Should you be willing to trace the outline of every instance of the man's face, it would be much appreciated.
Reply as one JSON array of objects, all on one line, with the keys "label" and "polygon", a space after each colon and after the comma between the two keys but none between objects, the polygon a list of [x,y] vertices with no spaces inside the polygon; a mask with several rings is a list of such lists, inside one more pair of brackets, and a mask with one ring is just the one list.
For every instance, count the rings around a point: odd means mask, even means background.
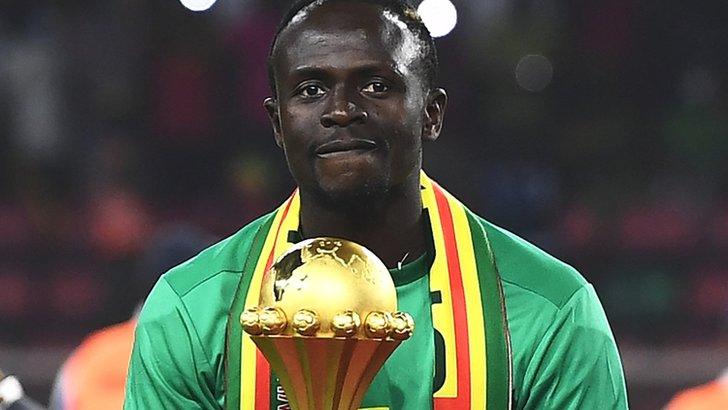
[{"label": "man's face", "polygon": [[351,2],[333,2],[316,8],[302,19],[295,19],[279,37],[273,62],[277,91],[277,101],[269,100],[266,105],[272,120],[278,144],[283,147],[291,173],[303,191],[315,194],[332,203],[359,201],[365,197],[380,196],[416,177],[421,167],[422,137],[435,139],[428,130],[428,89],[424,86],[420,72],[422,47],[411,32],[398,26],[393,18],[376,5]]}]

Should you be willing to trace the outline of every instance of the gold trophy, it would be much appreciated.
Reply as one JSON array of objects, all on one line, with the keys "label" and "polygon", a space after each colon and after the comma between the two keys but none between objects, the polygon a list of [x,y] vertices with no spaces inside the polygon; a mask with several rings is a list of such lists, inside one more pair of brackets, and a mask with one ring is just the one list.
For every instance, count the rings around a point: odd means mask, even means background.
[{"label": "gold trophy", "polygon": [[293,410],[349,410],[358,408],[371,382],[385,361],[398,346],[412,335],[415,323],[409,314],[397,311],[396,289],[387,268],[373,253],[362,246],[350,241],[332,238],[315,238],[298,243],[279,258],[263,278],[258,307],[246,309],[240,317],[241,324],[265,357],[279,379]]}]

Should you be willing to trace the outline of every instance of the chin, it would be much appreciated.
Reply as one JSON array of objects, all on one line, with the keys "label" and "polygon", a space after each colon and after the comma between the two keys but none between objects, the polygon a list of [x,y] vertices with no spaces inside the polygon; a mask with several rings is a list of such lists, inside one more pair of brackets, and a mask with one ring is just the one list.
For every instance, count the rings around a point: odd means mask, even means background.
[{"label": "chin", "polygon": [[366,175],[350,173],[345,173],[329,177],[321,177],[315,190],[317,196],[323,204],[333,209],[341,209],[364,208],[376,205],[377,203],[386,198],[390,191],[389,182],[389,178],[385,175],[381,174],[375,175]]}]

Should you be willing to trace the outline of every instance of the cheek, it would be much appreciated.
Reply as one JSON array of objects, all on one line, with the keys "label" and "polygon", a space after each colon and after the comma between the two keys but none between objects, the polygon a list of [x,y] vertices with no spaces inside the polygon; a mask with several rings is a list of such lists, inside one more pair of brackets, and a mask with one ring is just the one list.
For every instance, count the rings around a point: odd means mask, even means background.
[{"label": "cheek", "polygon": [[281,111],[281,131],[283,135],[284,146],[291,148],[303,146],[309,137],[309,134],[313,132],[316,124],[312,122],[311,113],[301,109],[293,107],[289,107]]},{"label": "cheek", "polygon": [[402,140],[403,143],[410,145],[414,142],[420,140],[422,136],[422,118],[416,105],[412,105],[406,109],[402,115],[398,120],[396,124],[398,137]]},{"label": "cheek", "polygon": [[394,128],[390,130],[391,139],[390,144],[392,159],[392,168],[397,169],[396,174],[409,174],[409,170],[419,165],[421,156],[422,122],[421,117],[416,114],[416,111],[406,110],[392,122]]},{"label": "cheek", "polygon": [[302,110],[298,109],[295,107],[286,107],[281,110],[281,124],[283,129],[295,129],[300,125],[298,125],[302,120],[305,114]]},{"label": "cheek", "polygon": [[397,101],[392,101],[384,106],[369,110],[370,117],[375,118],[380,117],[383,122],[389,124],[394,134],[398,137],[421,137],[422,131],[422,104],[414,98],[404,98]]},{"label": "cheek", "polygon": [[404,102],[405,112],[407,116],[406,120],[404,120],[409,126],[416,137],[421,138],[422,134],[423,116],[425,107],[424,103],[425,99],[419,84],[413,84],[409,85],[415,90],[410,92],[407,94]]}]

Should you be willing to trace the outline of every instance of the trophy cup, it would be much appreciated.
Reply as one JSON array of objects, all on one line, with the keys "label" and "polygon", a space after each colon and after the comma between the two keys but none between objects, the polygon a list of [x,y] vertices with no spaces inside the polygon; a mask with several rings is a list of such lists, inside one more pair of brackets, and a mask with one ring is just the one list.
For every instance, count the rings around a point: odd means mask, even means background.
[{"label": "trophy cup", "polygon": [[346,240],[331,238],[315,238],[298,243],[281,256],[263,277],[259,306],[247,309],[241,314],[240,323],[265,357],[278,377],[292,409],[301,410],[346,410],[357,409],[374,377],[386,360],[402,341],[411,337],[415,324],[409,314],[396,311],[397,303],[395,287],[387,268],[374,254],[362,246]]}]

